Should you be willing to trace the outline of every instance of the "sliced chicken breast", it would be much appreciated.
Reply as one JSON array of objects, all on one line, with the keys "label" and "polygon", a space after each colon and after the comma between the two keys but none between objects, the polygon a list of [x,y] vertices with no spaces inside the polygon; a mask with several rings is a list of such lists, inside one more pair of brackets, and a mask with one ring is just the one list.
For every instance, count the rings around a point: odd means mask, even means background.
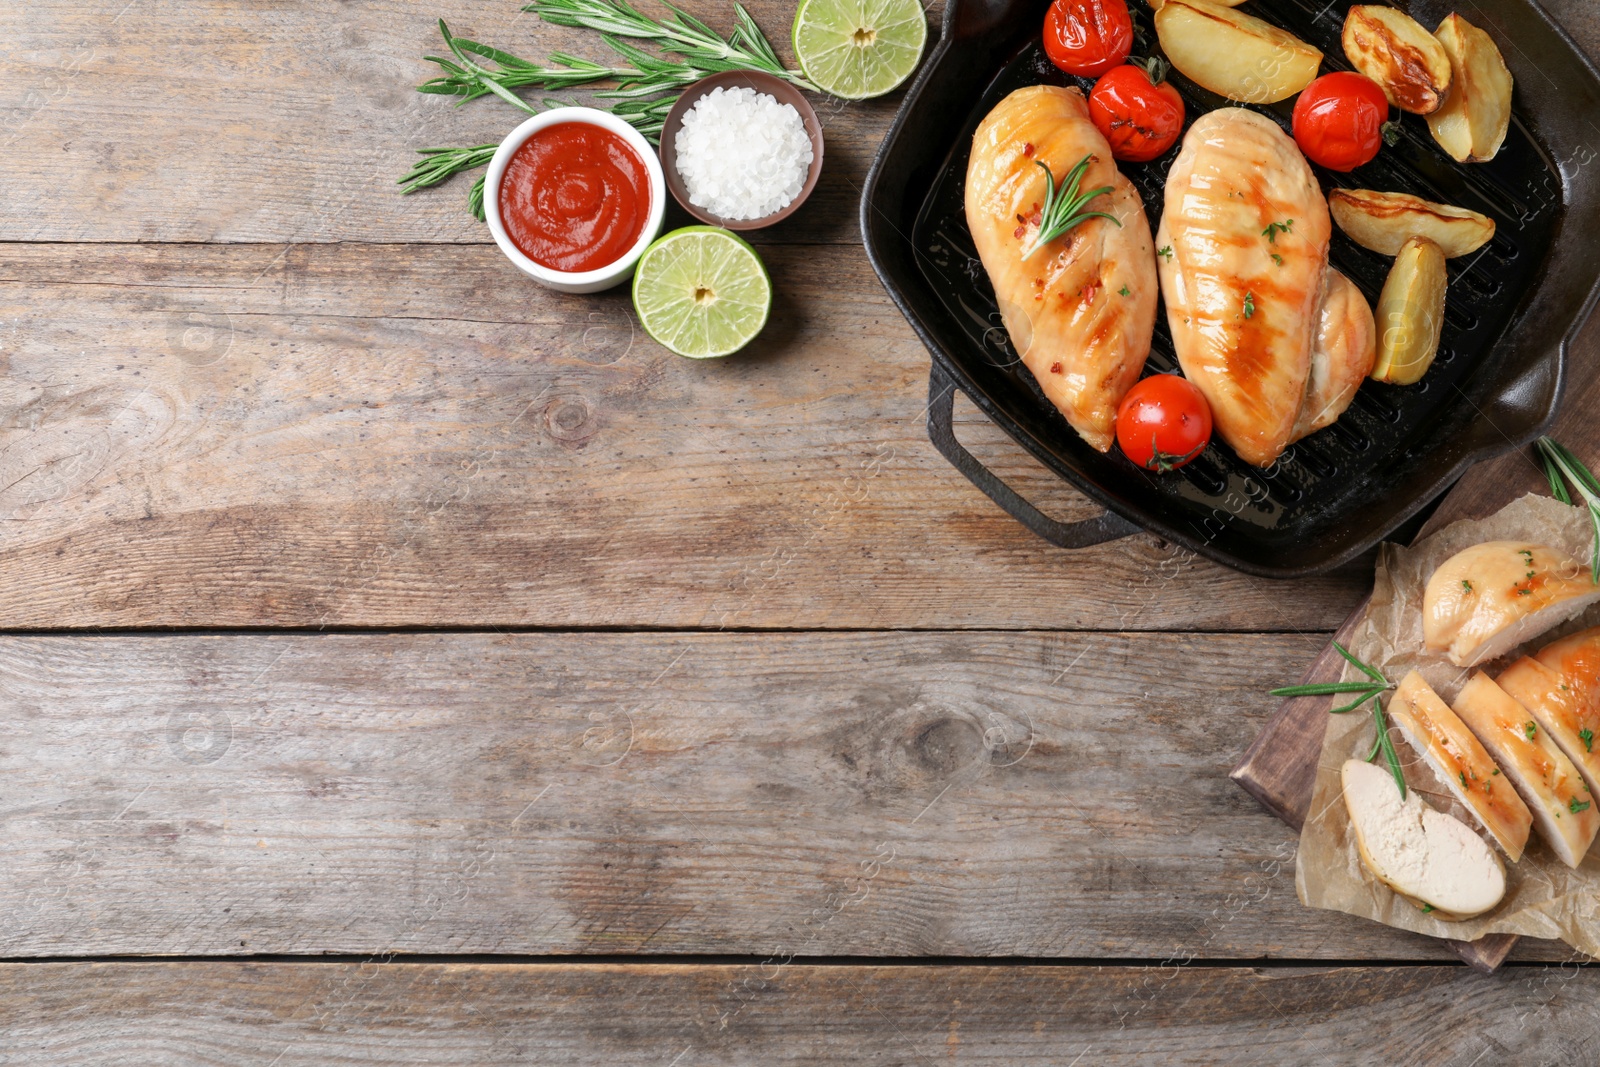
[{"label": "sliced chicken breast", "polygon": [[[1570,686],[1592,713],[1600,713],[1600,626],[1571,634],[1547,645],[1538,652],[1535,658],[1543,665],[1561,675],[1565,684]],[[1595,728],[1600,733],[1600,725]]]},{"label": "sliced chicken breast", "polygon": [[1318,311],[1318,327],[1313,341],[1311,366],[1306,393],[1290,440],[1298,440],[1335,422],[1349,406],[1361,385],[1375,366],[1377,350],[1375,322],[1372,308],[1353,282],[1336,270],[1328,268],[1323,298]]},{"label": "sliced chicken breast", "polygon": [[1486,673],[1475,674],[1453,702],[1453,707],[1489,751],[1525,801],[1542,836],[1563,863],[1574,869],[1581,864],[1600,827],[1600,811],[1579,772],[1527,709],[1497,685]]},{"label": "sliced chicken breast", "polygon": [[[1010,339],[1046,396],[1087,443],[1103,453],[1112,447],[1117,406],[1138,378],[1149,352],[1156,313],[1158,288],[1151,235],[1139,193],[1116,168],[1109,145],[1091,121],[1083,94],[1077,89],[1035,85],[1009,94],[985,118],[975,132],[965,187],[966,216],[979,256],[989,277]],[[1116,221],[1092,217],[1034,251],[1047,191],[1043,162],[1058,183],[1086,156],[1091,161],[1079,185],[1080,193],[1110,185],[1111,192],[1094,198],[1082,210],[1109,213]]]},{"label": "sliced chicken breast", "polygon": [[1406,739],[1445,785],[1500,845],[1513,862],[1520,859],[1530,832],[1533,818],[1526,804],[1500,771],[1498,765],[1472,731],[1415,670],[1404,677],[1388,707],[1389,714]]},{"label": "sliced chicken breast", "polygon": [[1457,922],[1496,907],[1505,894],[1506,882],[1504,867],[1492,848],[1464,823],[1431,807],[1414,791],[1402,796],[1390,772],[1360,760],[1347,760],[1340,770],[1343,793],[1360,859],[1375,877],[1415,904],[1429,908],[1436,918]]},{"label": "sliced chicken breast", "polygon": [[1522,657],[1501,673],[1497,680],[1500,687],[1529,711],[1538,727],[1554,741],[1582,775],[1590,792],[1600,794],[1600,751],[1595,750],[1595,742],[1600,734],[1600,712],[1578,686],[1532,657]]},{"label": "sliced chicken breast", "polygon": [[1455,666],[1472,667],[1504,655],[1520,644],[1572,618],[1600,599],[1600,588],[1591,583],[1588,572],[1576,562],[1553,548],[1524,542],[1498,541],[1471,546],[1447,560],[1429,577],[1424,593],[1424,640],[1429,650],[1444,651]]},{"label": "sliced chicken breast", "polygon": [[1240,108],[1225,108],[1203,115],[1190,128],[1167,179],[1164,212],[1155,243],[1162,251],[1158,267],[1177,356],[1185,374],[1208,397],[1218,434],[1245,460],[1262,467],[1272,464],[1295,436],[1311,373],[1313,347],[1320,325],[1331,223],[1325,199],[1309,167],[1293,141],[1270,119]]}]

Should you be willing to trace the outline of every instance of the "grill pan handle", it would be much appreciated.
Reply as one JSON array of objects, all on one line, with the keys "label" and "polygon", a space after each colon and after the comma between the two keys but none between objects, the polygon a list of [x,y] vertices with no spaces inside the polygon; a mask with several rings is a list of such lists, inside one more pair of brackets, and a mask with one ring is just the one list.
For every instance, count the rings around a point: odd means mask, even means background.
[{"label": "grill pan handle", "polygon": [[976,487],[1013,518],[1046,541],[1061,548],[1081,549],[1111,541],[1139,532],[1140,527],[1110,511],[1093,519],[1064,523],[1047,516],[1026,500],[967,451],[955,437],[953,429],[953,400],[956,383],[935,364],[930,368],[927,426],[929,438],[939,452]]}]

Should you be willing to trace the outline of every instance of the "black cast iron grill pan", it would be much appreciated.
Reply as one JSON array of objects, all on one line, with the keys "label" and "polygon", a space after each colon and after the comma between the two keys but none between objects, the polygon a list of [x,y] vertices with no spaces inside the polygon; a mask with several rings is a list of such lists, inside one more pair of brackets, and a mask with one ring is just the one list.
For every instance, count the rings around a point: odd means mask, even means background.
[{"label": "black cast iron grill pan", "polygon": [[[1092,85],[1050,65],[1038,41],[1046,0],[949,0],[939,43],[910,90],[871,168],[862,202],[862,232],[873,267],[931,353],[929,435],[943,454],[1001,507],[1052,543],[1076,549],[1145,529],[1249,573],[1288,577],[1328,570],[1370,548],[1450,486],[1470,464],[1532,441],[1555,416],[1567,349],[1592,304],[1600,266],[1600,243],[1582,233],[1600,219],[1600,76],[1533,0],[1472,0],[1460,12],[1495,37],[1517,82],[1513,124],[1502,152],[1489,164],[1458,165],[1435,145],[1422,118],[1403,115],[1400,141],[1348,175],[1318,170],[1323,185],[1400,191],[1477,210],[1496,219],[1496,237],[1476,255],[1450,261],[1446,319],[1439,357],[1423,382],[1406,388],[1367,382],[1338,423],[1296,444],[1266,471],[1244,463],[1219,441],[1179,473],[1158,476],[1086,445],[1044,397],[1010,344],[965,222],[962,193],[972,130],[1008,92],[1029,84]],[[1060,523],[1042,514],[963,450],[950,428],[955,387],[1053,471],[1108,508],[1108,515],[1081,523]],[[1244,7],[1324,50],[1323,72],[1348,68],[1338,41],[1348,2],[1258,1]],[[1357,246],[1336,230],[1329,258],[1375,303],[1391,261]],[[1154,231],[1174,150],[1150,164],[1120,164],[1141,193]],[[1191,120],[1229,102],[1172,73]],[[1162,309],[1146,374],[1177,369]],[[1132,0],[1141,55],[1156,49],[1149,8]],[[1455,7],[1431,2],[1409,4],[1410,14],[1431,28]],[[1288,127],[1293,100],[1255,109]]]}]

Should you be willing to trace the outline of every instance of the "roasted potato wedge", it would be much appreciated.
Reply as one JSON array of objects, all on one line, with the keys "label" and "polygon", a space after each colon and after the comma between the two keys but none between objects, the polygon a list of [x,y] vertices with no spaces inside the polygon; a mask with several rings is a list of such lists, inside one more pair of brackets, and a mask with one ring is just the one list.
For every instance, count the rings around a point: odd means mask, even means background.
[{"label": "roasted potato wedge", "polygon": [[1371,376],[1376,380],[1398,385],[1410,385],[1420,380],[1431,365],[1436,354],[1443,323],[1446,287],[1445,257],[1439,245],[1427,237],[1412,236],[1402,246],[1383,287],[1375,313],[1379,333],[1377,361]]},{"label": "roasted potato wedge", "polygon": [[1456,14],[1451,14],[1441,23],[1435,35],[1449,56],[1452,67],[1451,89],[1443,105],[1426,118],[1435,140],[1458,162],[1483,162],[1491,159],[1498,153],[1510,125],[1513,79],[1491,37]]},{"label": "roasted potato wedge", "polygon": [[1391,104],[1405,111],[1421,115],[1435,112],[1445,101],[1452,78],[1452,64],[1441,42],[1407,14],[1393,7],[1373,5],[1356,5],[1349,8],[1343,28],[1342,43],[1346,56],[1356,69],[1376,81],[1383,89]]},{"label": "roasted potato wedge", "polygon": [[1314,81],[1323,57],[1319,50],[1277,27],[1212,0],[1166,0],[1154,17],[1157,33],[1166,56],[1177,69],[1199,85],[1234,100],[1255,103],[1270,103],[1286,99]]},{"label": "roasted potato wedge", "polygon": [[1329,192],[1328,203],[1333,220],[1342,231],[1362,247],[1389,256],[1397,255],[1407,239],[1413,236],[1426,236],[1438,245],[1447,259],[1475,252],[1494,236],[1496,223],[1488,217],[1463,208],[1435,203],[1404,193],[1338,188]]},{"label": "roasted potato wedge", "polygon": [[[1240,6],[1246,0],[1213,0],[1220,5],[1228,7],[1235,7]],[[1150,0],[1150,5],[1152,12],[1159,11],[1166,0]]]}]

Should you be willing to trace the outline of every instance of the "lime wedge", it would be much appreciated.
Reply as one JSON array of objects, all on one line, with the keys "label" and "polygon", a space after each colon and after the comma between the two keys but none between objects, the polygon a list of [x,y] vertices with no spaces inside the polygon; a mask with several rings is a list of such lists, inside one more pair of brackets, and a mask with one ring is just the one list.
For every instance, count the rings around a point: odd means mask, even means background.
[{"label": "lime wedge", "polygon": [[770,278],[752,246],[727,230],[708,226],[689,226],[667,233],[648,247],[637,263],[632,288],[633,305],[643,327],[650,336],[676,354],[692,358],[723,357],[742,348],[762,330],[769,316],[772,294]]},{"label": "lime wedge", "polygon": [[862,99],[884,95],[902,84],[916,69],[927,38],[926,14],[918,0],[801,0],[796,13],[792,36],[794,50],[807,78],[827,93],[846,99]]}]

